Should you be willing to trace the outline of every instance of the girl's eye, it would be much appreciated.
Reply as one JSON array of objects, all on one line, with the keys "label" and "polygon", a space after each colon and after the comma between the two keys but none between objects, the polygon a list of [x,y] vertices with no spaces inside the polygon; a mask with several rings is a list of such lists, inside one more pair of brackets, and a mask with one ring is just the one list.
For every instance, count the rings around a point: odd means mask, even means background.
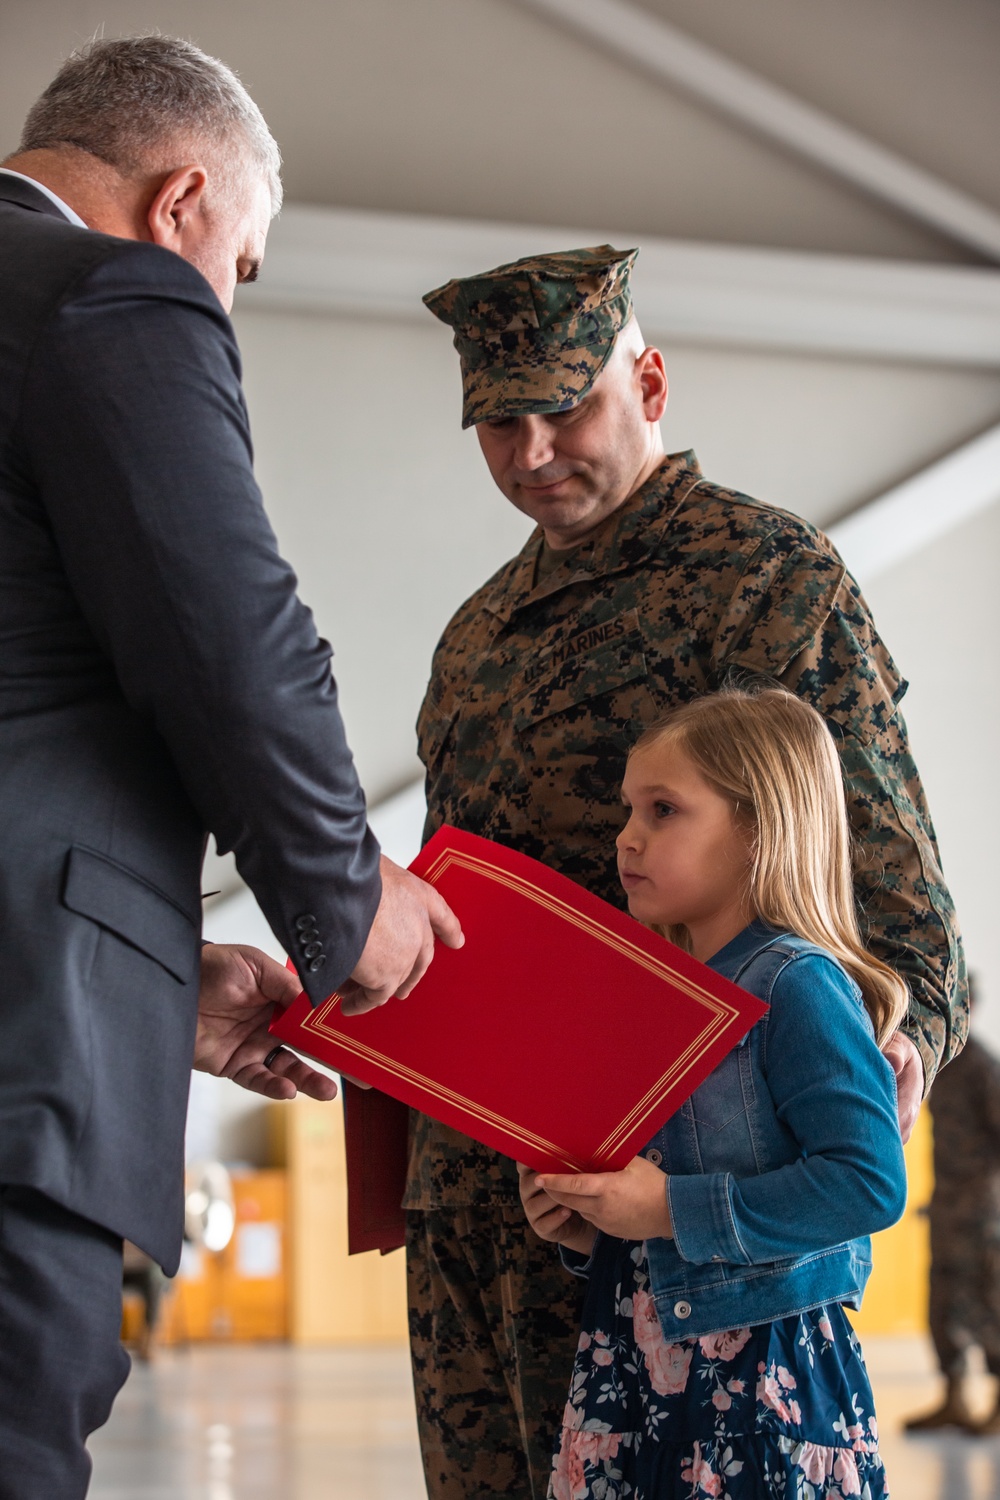
[{"label": "girl's eye", "polygon": [[657,818],[666,818],[672,815],[675,811],[674,807],[670,804],[663,802],[656,802],[654,805],[654,813]]}]

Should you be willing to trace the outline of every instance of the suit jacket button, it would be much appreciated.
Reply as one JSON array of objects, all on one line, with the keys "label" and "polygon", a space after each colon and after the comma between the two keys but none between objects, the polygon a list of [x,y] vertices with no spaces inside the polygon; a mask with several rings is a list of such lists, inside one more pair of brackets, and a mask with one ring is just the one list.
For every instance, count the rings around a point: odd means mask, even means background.
[{"label": "suit jacket button", "polygon": [[316,918],[310,914],[303,914],[296,918],[295,925],[297,929],[301,931],[310,927],[315,926],[316,922]]},{"label": "suit jacket button", "polygon": [[673,1311],[675,1316],[679,1319],[686,1319],[690,1316],[692,1309],[690,1303],[685,1300],[679,1300],[674,1305]]},{"label": "suit jacket button", "polygon": [[314,940],[304,948],[304,954],[305,958],[311,960],[322,954],[323,950],[320,942]]},{"label": "suit jacket button", "polygon": [[309,971],[313,973],[318,972],[326,962],[326,955],[322,953],[312,959],[308,964]]}]

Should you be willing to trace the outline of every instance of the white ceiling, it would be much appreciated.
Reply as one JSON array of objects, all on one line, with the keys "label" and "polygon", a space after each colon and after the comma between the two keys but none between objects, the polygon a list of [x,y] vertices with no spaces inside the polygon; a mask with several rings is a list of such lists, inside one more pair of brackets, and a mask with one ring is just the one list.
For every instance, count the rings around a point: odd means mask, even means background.
[{"label": "white ceiling", "polygon": [[[22,115],[68,51],[101,26],[110,34],[155,27],[189,37],[237,67],[257,98],[285,152],[288,199],[306,203],[556,225],[620,224],[656,236],[974,264],[977,255],[735,124],[511,0],[287,0],[281,7],[249,0],[5,0],[0,11],[0,149],[14,149]],[[673,0],[634,0],[658,16],[999,211],[1000,6],[993,0]]]}]

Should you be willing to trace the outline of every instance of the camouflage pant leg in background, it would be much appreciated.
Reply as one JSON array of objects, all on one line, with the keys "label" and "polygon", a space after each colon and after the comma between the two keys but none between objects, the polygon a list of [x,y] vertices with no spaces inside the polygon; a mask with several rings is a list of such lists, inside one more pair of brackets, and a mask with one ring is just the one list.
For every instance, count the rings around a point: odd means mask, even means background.
[{"label": "camouflage pant leg in background", "polygon": [[563,1270],[555,1247],[538,1240],[528,1228],[520,1207],[476,1207],[407,1211],[407,1254],[411,1352],[422,1453],[430,1500],[484,1500],[502,1496],[514,1500],[542,1500],[547,1491],[554,1443],[564,1410],[579,1332],[584,1283]]},{"label": "camouflage pant leg in background", "polygon": [[942,1373],[948,1376],[960,1376],[965,1370],[967,1348],[976,1344],[982,1348],[988,1370],[1000,1377],[1000,1246],[972,1231],[963,1237],[964,1243],[956,1244],[947,1260],[933,1259],[931,1268],[929,1319],[931,1332]]}]

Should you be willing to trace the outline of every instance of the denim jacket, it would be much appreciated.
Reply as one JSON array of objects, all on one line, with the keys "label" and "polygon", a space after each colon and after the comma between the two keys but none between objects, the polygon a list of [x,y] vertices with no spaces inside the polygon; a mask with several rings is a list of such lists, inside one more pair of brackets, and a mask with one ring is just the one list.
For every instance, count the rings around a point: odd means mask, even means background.
[{"label": "denim jacket", "polygon": [[[653,1138],[642,1154],[664,1169],[674,1237],[646,1241],[651,1287],[665,1336],[671,1341],[776,1320],[832,1301],[858,1306],[871,1268],[869,1234],[896,1222],[905,1207],[906,1183],[893,1071],[875,1044],[873,1028],[856,985],[829,954],[802,939],[754,922],[711,959],[710,967],[769,1003],[769,1011]],[[566,1266],[584,1275],[590,1265],[567,1255]]]}]

